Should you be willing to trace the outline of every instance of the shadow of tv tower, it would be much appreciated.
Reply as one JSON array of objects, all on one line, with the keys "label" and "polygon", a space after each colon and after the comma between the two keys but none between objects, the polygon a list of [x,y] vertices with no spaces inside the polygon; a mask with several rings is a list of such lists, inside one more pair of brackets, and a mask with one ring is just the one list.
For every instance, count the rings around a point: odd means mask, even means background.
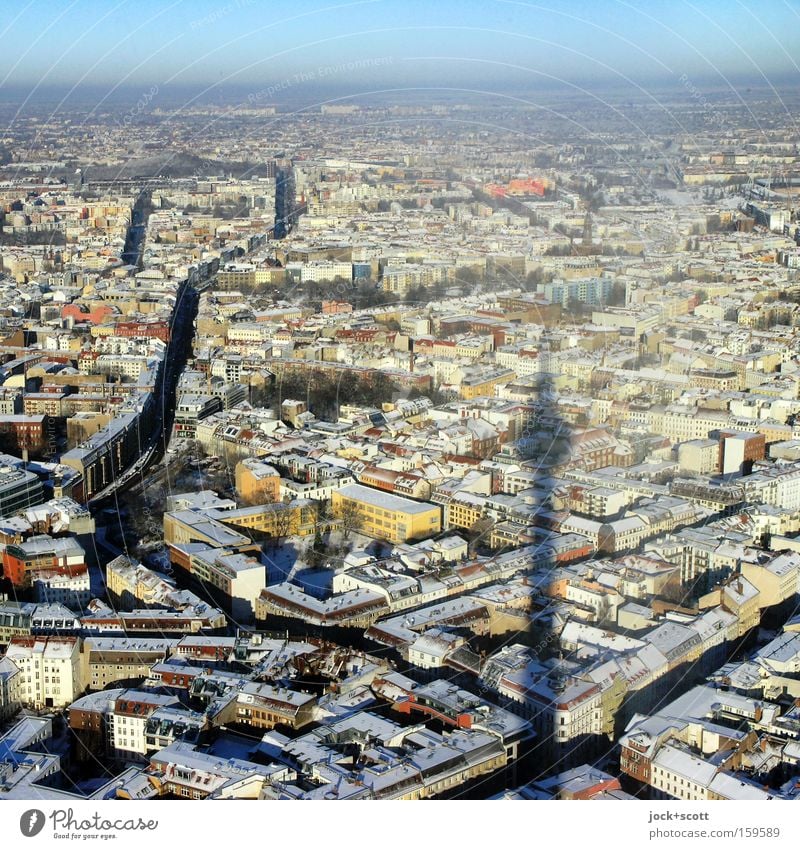
[{"label": "shadow of tv tower", "polygon": [[526,542],[535,546],[532,566],[536,567],[537,585],[544,586],[550,580],[557,565],[555,549],[547,543],[556,538],[557,518],[553,495],[560,476],[570,461],[572,454],[572,427],[558,406],[559,395],[554,374],[548,370],[546,352],[541,353],[545,354],[532,402],[528,404],[526,421],[515,447],[518,461],[522,468],[533,474],[533,483],[523,494],[531,509]]}]

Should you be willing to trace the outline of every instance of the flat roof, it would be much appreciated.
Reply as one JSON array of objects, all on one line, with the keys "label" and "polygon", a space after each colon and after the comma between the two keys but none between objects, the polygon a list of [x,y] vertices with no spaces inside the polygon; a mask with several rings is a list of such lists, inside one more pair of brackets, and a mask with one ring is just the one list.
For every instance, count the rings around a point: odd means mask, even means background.
[{"label": "flat roof", "polygon": [[440,509],[437,505],[427,502],[420,502],[394,495],[359,484],[350,484],[337,490],[339,495],[361,501],[387,510],[412,514],[420,514]]}]

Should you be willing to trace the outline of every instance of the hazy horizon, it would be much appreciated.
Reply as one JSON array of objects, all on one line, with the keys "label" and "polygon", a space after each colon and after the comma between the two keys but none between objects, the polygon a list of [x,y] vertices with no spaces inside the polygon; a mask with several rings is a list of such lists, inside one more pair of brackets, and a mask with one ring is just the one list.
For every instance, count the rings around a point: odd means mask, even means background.
[{"label": "hazy horizon", "polygon": [[618,0],[558,3],[558,7],[512,0],[424,3],[419,0],[364,0],[331,4],[300,0],[284,11],[263,0],[177,0],[104,3],[94,0],[31,0],[23,5],[0,9],[0,42],[3,46],[2,101],[36,102],[49,97],[138,97],[147,87],[158,86],[159,92],[211,99],[272,88],[298,96],[302,87],[341,97],[393,88],[439,87],[515,92],[602,88],[644,93],[687,85],[731,91],[746,87],[792,86],[799,76],[793,56],[800,50],[800,12],[788,3],[761,3],[756,13],[741,3],[652,2],[643,8]]}]

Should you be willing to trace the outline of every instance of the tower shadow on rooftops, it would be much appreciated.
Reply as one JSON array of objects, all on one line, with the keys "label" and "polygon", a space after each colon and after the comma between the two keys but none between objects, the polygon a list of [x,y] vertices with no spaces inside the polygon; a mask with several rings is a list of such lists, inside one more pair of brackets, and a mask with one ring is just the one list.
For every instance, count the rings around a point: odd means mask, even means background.
[{"label": "tower shadow on rooftops", "polygon": [[[541,592],[546,592],[555,579],[555,573],[559,562],[571,559],[571,553],[558,533],[564,507],[562,493],[558,491],[559,478],[571,461],[573,430],[559,406],[559,395],[554,376],[547,368],[546,352],[542,350],[543,362],[535,386],[535,393],[525,408],[522,431],[514,446],[517,463],[521,469],[516,496],[521,503],[516,506],[522,525],[516,539],[516,544],[528,547],[531,558],[531,568],[535,570],[532,580]],[[532,619],[531,636],[537,640],[552,634],[557,625],[542,611],[542,617]]]}]

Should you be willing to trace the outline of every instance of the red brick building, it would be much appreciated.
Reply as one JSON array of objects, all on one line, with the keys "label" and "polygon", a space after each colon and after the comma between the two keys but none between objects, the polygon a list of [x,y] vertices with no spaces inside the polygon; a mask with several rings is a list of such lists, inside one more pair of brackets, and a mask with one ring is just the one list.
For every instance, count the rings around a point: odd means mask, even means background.
[{"label": "red brick building", "polygon": [[127,338],[157,338],[164,342],[169,342],[171,334],[169,324],[163,321],[149,322],[140,322],[129,321],[115,323],[114,335]]}]

